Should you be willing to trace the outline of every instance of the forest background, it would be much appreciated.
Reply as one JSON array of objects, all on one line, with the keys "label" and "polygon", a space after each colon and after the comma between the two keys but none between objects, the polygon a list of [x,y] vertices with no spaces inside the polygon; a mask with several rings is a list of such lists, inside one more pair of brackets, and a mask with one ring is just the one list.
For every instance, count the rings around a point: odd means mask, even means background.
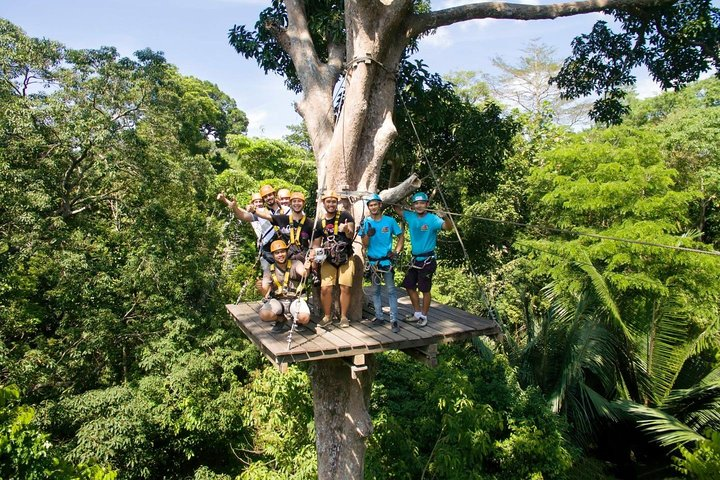
[{"label": "forest background", "polygon": [[[720,469],[718,313],[718,166],[720,83],[712,78],[643,102],[631,99],[622,126],[572,129],[575,108],[537,86],[512,110],[499,97],[519,82],[547,78],[559,68],[543,45],[530,45],[519,65],[504,64],[506,76],[480,81],[473,71],[442,79],[417,63],[407,65],[395,115],[400,133],[382,173],[386,186],[415,171],[435,195],[441,187],[468,246],[467,258],[452,234],[441,238],[435,298],[474,313],[488,314],[480,292],[486,292],[506,334],[502,343],[479,340],[441,348],[439,368],[429,369],[396,352],[380,355],[371,408],[374,424],[365,471],[368,478],[626,478],[637,475],[710,477]],[[316,474],[312,404],[306,366],[300,365],[281,376],[231,323],[223,304],[255,298],[248,284],[256,275],[253,231],[237,222],[213,199],[221,189],[245,203],[262,182],[314,194],[317,187],[314,161],[301,125],[284,141],[248,138],[246,117],[232,99],[208,82],[184,75],[150,49],[124,59],[112,48],[76,51],[52,41],[29,38],[17,27],[0,19],[0,133],[0,478],[314,478]],[[634,240],[640,244],[604,239],[597,236]],[[434,182],[428,160],[441,176]]]}]

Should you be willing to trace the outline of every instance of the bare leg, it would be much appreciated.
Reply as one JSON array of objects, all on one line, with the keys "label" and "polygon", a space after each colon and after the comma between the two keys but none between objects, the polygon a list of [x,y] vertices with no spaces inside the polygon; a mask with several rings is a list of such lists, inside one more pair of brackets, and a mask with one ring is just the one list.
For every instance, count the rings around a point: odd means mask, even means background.
[{"label": "bare leg", "polygon": [[341,317],[347,317],[347,312],[349,308],[351,299],[351,287],[342,285],[340,285],[340,303]]},{"label": "bare leg", "polygon": [[406,289],[407,292],[412,304],[414,311],[415,312],[416,312],[420,311],[419,298],[419,296],[417,290],[413,289]]},{"label": "bare leg", "polygon": [[322,286],[321,289],[321,302],[324,314],[327,318],[331,315],[333,286]]},{"label": "bare leg", "polygon": [[423,292],[423,297],[422,314],[426,316],[428,314],[431,302],[431,292]]}]

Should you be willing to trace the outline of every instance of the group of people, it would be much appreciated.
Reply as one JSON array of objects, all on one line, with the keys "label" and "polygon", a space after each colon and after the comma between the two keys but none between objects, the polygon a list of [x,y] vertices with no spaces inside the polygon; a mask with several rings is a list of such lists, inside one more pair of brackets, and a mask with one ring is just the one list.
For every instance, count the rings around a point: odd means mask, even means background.
[{"label": "group of people", "polygon": [[[312,271],[320,278],[320,301],[324,315],[317,325],[327,328],[332,322],[333,288],[339,286],[340,328],[351,325],[348,317],[355,266],[353,259],[353,242],[356,232],[355,222],[351,214],[339,208],[339,196],[333,191],[326,191],[321,198],[323,211],[317,220],[307,217],[304,211],[306,198],[302,193],[282,189],[276,192],[271,185],[262,185],[259,194],[252,194],[250,204],[243,208],[220,192],[216,198],[231,209],[237,219],[250,223],[255,231],[263,274],[256,284],[265,301],[259,312],[261,320],[274,323],[272,333],[280,333],[289,329],[291,320],[297,322],[298,331],[305,330],[310,320],[310,310],[301,293]],[[435,246],[438,230],[453,228],[449,220],[427,211],[429,199],[425,193],[419,192],[411,196],[412,211],[395,206],[395,210],[409,227],[412,249],[412,261],[402,284],[408,292],[415,312],[405,320],[417,321],[419,326],[426,326],[431,297],[432,276],[436,268]],[[382,200],[378,194],[372,194],[365,200],[369,213],[357,230],[367,257],[368,267],[372,270],[373,300],[376,316],[373,322],[377,326],[384,323],[381,298],[382,283],[387,286],[392,332],[399,332],[399,323],[393,264],[393,259],[404,249],[404,233],[395,219],[382,213]]]}]

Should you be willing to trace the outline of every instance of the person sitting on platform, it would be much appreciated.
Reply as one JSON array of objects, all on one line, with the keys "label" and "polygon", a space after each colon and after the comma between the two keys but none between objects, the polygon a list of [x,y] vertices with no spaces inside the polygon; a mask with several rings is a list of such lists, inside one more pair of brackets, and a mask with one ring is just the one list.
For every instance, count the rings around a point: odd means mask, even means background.
[{"label": "person sitting on platform", "polygon": [[287,254],[289,249],[283,240],[274,240],[270,248],[276,262],[268,271],[264,272],[263,278],[259,282],[258,286],[266,301],[262,306],[259,312],[260,320],[275,323],[271,331],[275,333],[281,333],[289,329],[288,321],[297,321],[297,331],[303,331],[310,320],[310,311],[306,301],[300,297],[306,274],[310,261],[303,262],[296,260],[289,260]]},{"label": "person sitting on platform", "polygon": [[[392,260],[402,250],[404,243],[404,233],[394,218],[382,214],[382,200],[378,194],[372,194],[366,200],[366,204],[370,213],[364,220],[359,232],[362,239],[362,243],[367,255],[368,267],[372,273],[371,280],[373,287],[373,301],[375,312],[375,318],[373,324],[378,326],[384,324],[381,296],[381,288],[384,279],[388,297],[391,327],[394,333],[399,332],[397,297],[395,289],[394,272]],[[393,250],[393,237],[397,237],[397,244]]]},{"label": "person sitting on platform", "polygon": [[263,207],[263,201],[261,195],[257,193],[253,193],[251,197],[251,203],[244,209],[238,205],[236,200],[231,200],[226,197],[224,192],[217,194],[217,200],[223,202],[226,206],[232,210],[234,215],[238,220],[250,223],[256,235],[257,239],[256,245],[259,251],[261,267],[263,271],[267,270],[270,264],[274,262],[270,249],[270,244],[275,237],[276,233],[272,225],[268,220],[260,219],[249,212]]},{"label": "person sitting on platform", "polygon": [[[408,225],[412,250],[412,260],[403,282],[414,309],[414,315],[406,317],[405,321],[417,321],[419,327],[427,326],[431,297],[432,277],[437,267],[435,250],[438,232],[442,229],[451,230],[452,224],[449,216],[441,212],[434,214],[427,211],[429,200],[427,195],[423,192],[416,192],[411,198],[412,207],[414,211],[406,210],[398,206],[394,207],[396,213],[402,217]],[[421,308],[418,291],[423,294],[422,306]]]},{"label": "person sitting on platform", "polygon": [[353,217],[347,212],[338,210],[338,196],[333,190],[323,194],[321,198],[325,212],[314,233],[313,248],[309,256],[311,260],[316,260],[315,249],[322,246],[326,257],[320,268],[321,285],[320,298],[324,315],[319,325],[324,328],[332,323],[332,302],[334,285],[339,284],[340,294],[339,298],[341,319],[340,328],[350,327],[350,321],[346,315],[350,306],[354,269],[352,242],[355,229]]},{"label": "person sitting on platform", "polygon": [[294,192],[290,195],[291,201],[291,212],[289,215],[285,214],[270,214],[266,209],[257,209],[255,213],[257,217],[268,220],[272,225],[276,227],[280,236],[288,245],[289,250],[288,257],[293,260],[299,260],[304,261],[307,252],[310,246],[310,239],[312,235],[314,220],[313,218],[308,218],[303,212],[305,204],[305,196],[300,192]]}]

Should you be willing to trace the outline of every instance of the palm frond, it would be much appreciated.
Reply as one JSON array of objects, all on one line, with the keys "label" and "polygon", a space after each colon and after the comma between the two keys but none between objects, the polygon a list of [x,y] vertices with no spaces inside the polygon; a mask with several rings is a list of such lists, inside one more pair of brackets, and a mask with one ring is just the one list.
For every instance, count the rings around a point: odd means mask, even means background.
[{"label": "palm frond", "polygon": [[636,418],[641,429],[649,435],[657,442],[664,446],[676,448],[679,446],[694,442],[699,442],[706,439],[691,428],[673,416],[658,409],[644,406],[631,401],[627,401],[623,400],[614,402],[614,407],[631,415]]},{"label": "palm frond", "polygon": [[595,293],[604,306],[610,313],[610,317],[613,321],[613,325],[621,331],[626,338],[631,338],[631,333],[627,326],[623,320],[619,309],[605,280],[595,267],[586,252],[582,251],[582,258],[574,264],[587,274]]}]

